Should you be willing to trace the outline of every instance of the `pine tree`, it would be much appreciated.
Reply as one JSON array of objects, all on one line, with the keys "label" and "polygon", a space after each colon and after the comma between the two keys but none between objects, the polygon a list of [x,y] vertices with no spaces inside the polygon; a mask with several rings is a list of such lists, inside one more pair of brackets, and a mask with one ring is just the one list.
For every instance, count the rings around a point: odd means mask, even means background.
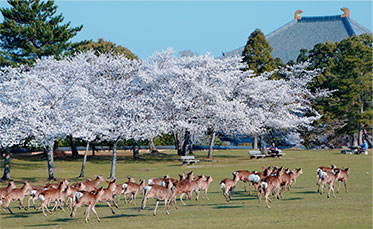
[{"label": "pine tree", "polygon": [[249,37],[246,45],[244,49],[242,54],[244,63],[245,61],[248,65],[248,69],[243,70],[253,70],[255,74],[260,74],[264,72],[273,70],[277,67],[275,61],[275,59],[271,56],[272,48],[267,41],[264,35],[260,29],[256,29]]},{"label": "pine tree", "polygon": [[7,0],[12,8],[1,8],[0,11],[5,19],[0,25],[0,48],[2,51],[0,54],[0,66],[26,64],[32,64],[36,58],[54,55],[58,56],[70,47],[71,43],[68,41],[72,38],[82,29],[82,26],[71,28],[69,22],[66,24],[61,24],[64,19],[62,14],[56,15],[57,7],[52,0],[45,2],[38,0]]},{"label": "pine tree", "polygon": [[85,41],[78,43],[74,44],[68,54],[72,54],[76,53],[80,51],[87,51],[92,49],[94,50],[96,55],[100,53],[108,53],[112,52],[116,55],[120,54],[128,58],[129,59],[137,59],[139,58],[128,49],[120,45],[116,45],[115,43],[108,41],[103,40],[105,39],[99,38],[97,42],[91,41]]}]

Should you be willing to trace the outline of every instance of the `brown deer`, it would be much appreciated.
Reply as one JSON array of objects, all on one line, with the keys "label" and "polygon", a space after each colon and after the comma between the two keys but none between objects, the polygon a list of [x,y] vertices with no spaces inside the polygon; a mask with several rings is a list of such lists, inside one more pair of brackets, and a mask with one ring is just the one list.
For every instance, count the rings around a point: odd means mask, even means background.
[{"label": "brown deer", "polygon": [[333,169],[331,172],[327,171],[328,172],[321,171],[323,170],[318,170],[318,176],[320,181],[319,186],[320,195],[324,194],[323,193],[323,189],[324,185],[329,184],[329,190],[327,196],[329,199],[331,190],[333,193],[333,197],[336,198],[334,191],[334,185],[337,180],[341,177],[340,169]]},{"label": "brown deer", "polygon": [[[115,183],[116,179],[115,178],[112,182],[106,181],[108,183],[108,187],[105,189],[103,189],[103,194],[100,196],[99,201],[105,202],[112,212],[112,214],[116,214],[115,213],[110,203],[110,201],[112,201],[115,207],[118,208],[118,206],[114,200],[113,195],[114,197],[113,193],[114,193],[116,188],[116,184]],[[96,193],[98,190],[97,188]]]},{"label": "brown deer", "polygon": [[38,199],[38,195],[42,193],[43,191],[47,189],[42,186],[33,186],[32,184],[32,191],[31,189],[30,194],[28,200],[28,208],[30,208],[30,204],[31,200],[33,201],[34,209],[36,209],[36,207],[35,200]]},{"label": "brown deer", "polygon": [[139,212],[145,208],[146,206],[146,200],[150,198],[152,198],[156,199],[156,206],[154,210],[153,215],[156,216],[157,209],[158,207],[159,201],[164,201],[165,203],[165,209],[167,214],[169,214],[168,207],[169,203],[168,201],[170,198],[171,188],[173,188],[174,187],[172,183],[168,182],[165,187],[161,185],[149,185],[144,187],[144,198],[141,205],[140,209],[138,210]]},{"label": "brown deer", "polygon": [[206,180],[206,177],[203,175],[201,175],[195,178],[191,181],[192,191],[188,194],[189,198],[190,199],[191,199],[192,193],[195,192],[196,194],[196,199],[198,202],[199,198],[201,187],[202,182]]},{"label": "brown deer", "polygon": [[137,184],[132,182],[128,182],[123,184],[122,187],[124,191],[123,193],[124,197],[124,200],[126,204],[126,195],[130,193],[132,194],[131,199],[132,203],[133,201],[134,206],[136,206],[136,197],[141,190],[145,187],[145,180],[140,180],[140,184]]},{"label": "brown deer", "polygon": [[65,201],[65,204],[67,207],[68,205],[71,211],[75,202],[74,200],[75,198],[75,193],[79,191],[83,191],[85,188],[84,184],[81,182],[74,186],[71,186],[67,187],[63,193]]},{"label": "brown deer", "polygon": [[303,174],[302,168],[296,168],[293,170],[291,170],[289,174],[291,175],[291,182],[289,186],[289,190],[290,188],[290,187],[294,186],[296,183],[297,178],[302,174]]},{"label": "brown deer", "polygon": [[214,179],[210,176],[207,176],[206,179],[201,181],[200,185],[200,189],[201,191],[204,190],[205,196],[208,201],[209,199],[207,194],[209,185],[213,180]]},{"label": "brown deer", "polygon": [[100,198],[104,193],[104,191],[102,187],[94,194],[92,193],[87,191],[77,192],[75,194],[75,200],[76,202],[70,215],[73,219],[75,217],[76,211],[80,206],[84,204],[88,206],[84,214],[86,215],[85,220],[86,223],[88,223],[90,210],[92,210],[96,216],[97,219],[100,223],[100,220],[95,208],[96,203],[98,202]]},{"label": "brown deer", "polygon": [[6,187],[0,188],[0,205],[2,205],[3,198],[4,200],[7,195],[8,197],[8,194],[11,190],[16,188],[16,186],[14,182],[15,181],[10,181],[9,183],[8,181],[8,186]]},{"label": "brown deer", "polygon": [[227,203],[228,202],[232,199],[230,195],[229,194],[229,190],[236,185],[239,180],[239,178],[236,174],[232,174],[234,175],[234,180],[226,178],[221,181],[220,184],[220,188],[222,189],[223,195],[226,199]]},{"label": "brown deer", "polygon": [[[89,191],[87,192],[95,191],[96,189],[96,188],[100,182],[105,181],[107,180],[103,177],[104,176],[99,175],[95,178],[97,179],[92,180],[88,179],[87,180],[82,182],[85,188],[84,191]],[[80,183],[76,183],[72,185],[74,187]]]},{"label": "brown deer", "polygon": [[239,181],[242,181],[244,185],[244,191],[247,192],[247,187],[246,189],[247,183],[248,181],[249,183],[249,192],[251,195],[251,182],[249,182],[249,176],[253,173],[246,170],[239,170],[232,173],[232,174],[237,176],[239,177]]},{"label": "brown deer", "polygon": [[190,194],[193,190],[194,187],[195,189],[195,185],[192,185],[192,182],[194,177],[193,172],[189,172],[187,178],[183,180],[181,180],[176,184],[173,186],[172,190],[172,194],[169,201],[168,206],[172,201],[175,205],[175,208],[178,209],[176,202],[176,197],[179,193],[180,195],[180,200],[183,205],[185,205],[185,203],[183,201],[183,196],[187,194],[189,199],[191,199]]},{"label": "brown deer", "polygon": [[[321,181],[319,177],[319,170],[323,171],[324,172],[333,172],[331,171],[337,167],[333,164],[332,164],[330,168],[328,167],[323,167],[325,166],[319,167],[317,168],[317,172],[316,176],[317,180],[316,184],[319,188],[319,184]],[[319,192],[319,189],[316,191]]]},{"label": "brown deer", "polygon": [[282,175],[283,171],[284,170],[279,170],[279,172],[275,175],[268,176],[261,181],[260,183],[259,198],[260,203],[261,201],[261,197],[264,192],[265,201],[267,209],[268,208],[270,208],[269,203],[267,202],[272,202],[272,201],[269,197],[269,196],[271,193],[277,197],[279,200],[279,192],[281,188],[281,183],[280,176]]},{"label": "brown deer", "polygon": [[348,192],[347,187],[348,178],[350,170],[350,168],[344,168],[346,169],[341,169],[340,171],[340,175],[338,179],[338,184],[337,193],[339,193],[340,187],[340,183],[343,182],[344,182],[345,192]]},{"label": "brown deer", "polygon": [[18,200],[19,202],[19,208],[20,210],[22,206],[26,211],[27,209],[23,203],[24,196],[28,194],[31,191],[32,187],[26,180],[23,185],[22,188],[15,188],[10,190],[4,200],[4,208],[7,208],[11,214],[14,214],[10,208],[9,207],[11,201],[15,201]]},{"label": "brown deer", "polygon": [[64,198],[63,191],[67,188],[68,182],[65,178],[59,184],[58,188],[52,188],[45,190],[38,195],[38,199],[42,202],[40,207],[42,210],[44,216],[47,216],[45,212],[45,209],[50,215],[51,213],[48,208],[49,203],[54,201],[55,205],[52,210],[54,210],[58,207],[62,209],[64,211],[62,204],[63,203],[65,199]]}]

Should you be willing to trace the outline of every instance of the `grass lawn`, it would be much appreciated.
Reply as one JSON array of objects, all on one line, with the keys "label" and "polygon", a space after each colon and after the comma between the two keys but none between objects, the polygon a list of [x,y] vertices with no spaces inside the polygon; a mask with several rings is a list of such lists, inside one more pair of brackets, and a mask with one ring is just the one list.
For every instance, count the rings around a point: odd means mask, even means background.
[{"label": "grass lawn", "polygon": [[[166,215],[164,206],[161,202],[156,217],[152,215],[155,204],[153,199],[149,200],[147,208],[141,212],[137,211],[141,202],[142,194],[138,196],[136,207],[131,204],[124,205],[122,200],[114,216],[104,203],[100,203],[95,207],[102,221],[98,223],[92,211],[90,223],[85,225],[83,212],[85,207],[78,210],[75,218],[69,218],[70,211],[63,212],[59,210],[46,217],[32,208],[27,211],[17,209],[18,203],[14,202],[10,205],[15,214],[11,215],[7,210],[0,211],[0,228],[21,228],[25,227],[38,228],[160,228],[308,228],[372,228],[372,151],[368,156],[362,155],[344,155],[336,151],[319,151],[315,150],[301,151],[285,151],[286,155],[280,159],[275,158],[255,159],[250,160],[246,150],[233,150],[229,151],[214,151],[214,161],[203,160],[207,153],[203,151],[194,153],[200,162],[194,165],[182,166],[174,151],[165,151],[166,155],[160,156],[153,156],[142,154],[142,160],[134,161],[130,159],[130,152],[122,153],[117,163],[117,183],[124,183],[128,174],[139,180],[162,176],[167,174],[178,179],[177,173],[193,170],[195,175],[211,175],[214,180],[210,185],[209,194],[210,200],[202,199],[198,202],[194,200],[186,201],[184,206],[178,201],[179,210],[175,210],[175,206],[170,206],[170,215]],[[274,165],[295,168],[301,167],[303,171],[292,191],[286,191],[283,199],[272,201],[270,210],[266,208],[263,200],[260,204],[254,195],[243,192],[243,183],[238,182],[232,201],[227,203],[220,190],[219,183],[223,178],[232,178],[232,172],[236,170],[259,170],[263,166]],[[351,169],[348,186],[349,192],[345,194],[343,184],[340,193],[336,193],[337,198],[328,199],[325,191],[322,196],[316,192],[316,167],[321,166],[329,166],[334,163],[337,167],[347,167]],[[12,159],[12,168],[11,175],[16,181],[27,180],[36,185],[46,184],[47,170],[47,165],[46,161],[38,157]],[[71,181],[78,181],[77,176],[79,175],[82,158],[74,160],[55,160],[55,169],[54,173],[57,178],[67,178]],[[111,163],[110,157],[96,157],[87,159],[86,176],[92,178],[97,175],[109,176]],[[0,184],[1,187],[6,186],[5,182]],[[17,183],[18,188],[22,185]],[[101,184],[106,187],[106,183]]]}]

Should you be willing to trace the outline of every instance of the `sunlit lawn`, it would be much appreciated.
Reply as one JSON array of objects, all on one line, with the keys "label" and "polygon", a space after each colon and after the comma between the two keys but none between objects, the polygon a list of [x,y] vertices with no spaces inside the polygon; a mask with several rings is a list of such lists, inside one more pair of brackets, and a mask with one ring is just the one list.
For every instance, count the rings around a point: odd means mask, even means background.
[{"label": "sunlit lawn", "polygon": [[[124,205],[122,200],[114,216],[104,203],[100,203],[95,207],[102,221],[98,223],[92,211],[90,223],[85,225],[83,212],[85,208],[78,209],[76,218],[69,218],[70,211],[63,212],[59,210],[46,217],[40,212],[32,208],[27,211],[18,210],[16,201],[11,204],[14,215],[5,210],[0,211],[0,228],[19,228],[23,227],[44,228],[143,228],[288,228],[372,228],[372,155],[343,155],[336,151],[285,151],[286,155],[282,158],[250,159],[246,150],[232,150],[230,151],[214,151],[214,161],[203,160],[207,153],[203,151],[194,153],[202,162],[189,166],[182,166],[174,151],[164,151],[165,155],[153,156],[142,154],[142,160],[136,161],[131,160],[130,151],[120,155],[117,165],[117,183],[124,183],[128,174],[138,180],[167,175],[176,178],[180,172],[193,170],[196,175],[203,174],[213,176],[214,180],[210,186],[209,193],[210,200],[202,199],[198,202],[194,200],[186,201],[186,206],[181,206],[178,200],[179,209],[175,210],[174,206],[170,206],[170,215],[166,215],[162,203],[158,209],[158,214],[155,218],[152,214],[156,201],[150,200],[146,209],[138,214],[138,210],[143,195],[138,195],[136,207],[130,204]],[[254,195],[243,192],[243,183],[238,183],[232,201],[227,203],[220,191],[219,182],[224,178],[232,178],[232,172],[240,169],[257,170],[269,165],[274,165],[292,168],[302,167],[304,174],[300,176],[295,187],[290,191],[285,193],[284,198],[280,200],[272,200],[271,209],[265,208],[264,200],[261,204]],[[329,166],[333,163],[339,167],[350,167],[351,171],[348,186],[349,192],[345,193],[342,185],[341,192],[336,194],[337,198],[328,199],[325,194],[321,196],[316,191],[316,167],[321,166]],[[20,181],[27,180],[36,185],[46,183],[47,172],[46,168],[47,164],[45,160],[37,157],[12,160],[12,178],[18,182],[16,186],[21,187]],[[72,181],[78,181],[75,177],[79,175],[82,158],[75,160],[66,160],[56,159],[54,175],[58,178],[67,178]],[[103,157],[88,158],[86,169],[86,176],[90,178],[100,174],[109,177],[111,162],[109,157]],[[1,182],[2,187],[7,185]],[[100,184],[106,187],[106,183]]]}]

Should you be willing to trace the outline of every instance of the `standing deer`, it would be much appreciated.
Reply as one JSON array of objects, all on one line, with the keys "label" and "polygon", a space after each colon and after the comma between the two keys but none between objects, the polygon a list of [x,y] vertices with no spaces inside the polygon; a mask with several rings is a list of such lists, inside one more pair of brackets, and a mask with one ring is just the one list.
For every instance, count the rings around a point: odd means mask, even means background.
[{"label": "standing deer", "polygon": [[[335,169],[330,172],[329,171],[325,172],[320,169],[319,171],[318,169],[318,176],[320,181],[319,186],[320,195],[324,194],[323,193],[323,189],[324,185],[328,183],[329,185],[329,190],[327,196],[329,199],[330,197],[330,193],[332,190],[333,194],[333,197],[336,198],[334,191],[334,186],[335,182],[339,179],[341,174],[340,171],[342,170],[338,169]],[[321,185],[321,189],[320,187]]]},{"label": "standing deer", "polygon": [[345,192],[348,192],[347,187],[348,178],[350,170],[350,168],[345,168],[347,169],[341,169],[340,171],[340,175],[338,179],[338,186],[337,193],[339,193],[340,187],[340,183],[343,182],[344,182]]},{"label": "standing deer", "polygon": [[168,201],[170,198],[171,188],[174,187],[172,183],[168,182],[166,186],[166,187],[159,185],[149,185],[144,187],[144,198],[141,205],[140,209],[138,210],[139,212],[145,208],[146,206],[146,200],[150,198],[152,198],[156,199],[156,206],[154,210],[153,215],[156,216],[157,209],[158,207],[159,201],[164,201],[166,213],[169,214],[168,207],[169,204]]}]

